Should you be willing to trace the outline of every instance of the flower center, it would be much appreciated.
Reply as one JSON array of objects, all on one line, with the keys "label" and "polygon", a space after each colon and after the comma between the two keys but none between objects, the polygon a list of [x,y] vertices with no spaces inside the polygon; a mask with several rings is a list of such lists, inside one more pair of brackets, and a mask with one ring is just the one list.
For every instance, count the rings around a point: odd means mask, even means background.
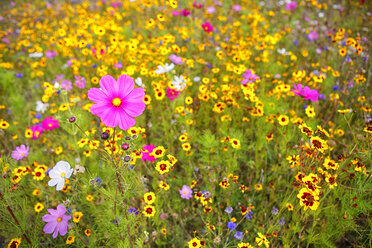
[{"label": "flower center", "polygon": [[62,220],[61,216],[60,218],[59,216],[57,219],[57,222],[61,222]]},{"label": "flower center", "polygon": [[61,173],[61,177],[62,177],[66,175],[65,173]]},{"label": "flower center", "polygon": [[112,104],[117,107],[121,105],[122,102],[120,98],[115,98],[112,100]]}]

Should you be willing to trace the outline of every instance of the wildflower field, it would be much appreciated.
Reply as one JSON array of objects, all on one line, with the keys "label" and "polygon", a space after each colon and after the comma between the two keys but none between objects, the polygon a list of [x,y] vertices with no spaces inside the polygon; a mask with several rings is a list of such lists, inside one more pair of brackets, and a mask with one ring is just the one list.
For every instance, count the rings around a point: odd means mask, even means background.
[{"label": "wildflower field", "polygon": [[0,247],[101,247],[250,248],[263,247],[372,247],[372,182],[370,178],[372,133],[371,101],[372,66],[370,61],[372,10],[370,0],[199,0],[195,1],[179,0],[63,0],[3,1],[0,7]]}]

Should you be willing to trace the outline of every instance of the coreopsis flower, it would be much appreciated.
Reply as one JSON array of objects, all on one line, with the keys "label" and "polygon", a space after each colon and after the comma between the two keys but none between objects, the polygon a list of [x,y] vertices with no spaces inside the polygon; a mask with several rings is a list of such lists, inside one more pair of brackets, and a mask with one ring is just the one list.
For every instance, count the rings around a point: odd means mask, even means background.
[{"label": "coreopsis flower", "polygon": [[261,233],[258,233],[258,237],[255,238],[255,240],[259,247],[260,246],[263,244],[268,248],[270,243],[266,237],[266,236]]},{"label": "coreopsis flower", "polygon": [[155,169],[161,174],[163,174],[169,172],[171,165],[169,161],[161,160],[163,161],[158,162],[156,165]]},{"label": "coreopsis flower", "polygon": [[141,213],[143,213],[145,217],[152,217],[154,216],[156,211],[154,206],[150,205],[146,205],[148,206],[145,206],[143,212]]},{"label": "coreopsis flower", "polygon": [[188,200],[192,198],[193,196],[193,192],[189,186],[185,185],[183,185],[183,186],[179,191],[180,194],[182,199],[186,199]]},{"label": "coreopsis flower", "polygon": [[238,248],[253,248],[253,246],[252,246],[248,243],[239,243],[238,246]]},{"label": "coreopsis flower", "polygon": [[73,222],[78,223],[82,217],[83,215],[83,213],[81,212],[75,212],[73,215]]},{"label": "coreopsis flower", "polygon": [[65,183],[65,179],[71,178],[70,177],[73,171],[73,169],[71,168],[69,163],[65,161],[59,161],[49,172],[49,176],[51,179],[48,183],[49,186],[53,186],[57,185],[56,190],[59,191],[64,187]]},{"label": "coreopsis flower", "polygon": [[67,233],[68,226],[68,222],[71,218],[72,217],[65,214],[66,210],[66,208],[61,204],[59,204],[56,210],[52,209],[50,209],[46,210],[51,214],[44,215],[42,218],[43,221],[47,223],[43,229],[45,233],[49,234],[53,233],[53,238],[56,238],[59,233],[62,237],[63,236]]},{"label": "coreopsis flower", "polygon": [[29,152],[29,146],[22,145],[18,147],[16,147],[16,150],[12,151],[11,157],[16,160],[20,160],[28,156]]},{"label": "coreopsis flower", "polygon": [[324,153],[324,149],[325,151],[328,147],[327,142],[322,139],[319,137],[316,136],[312,137],[310,141],[314,148],[323,153]]},{"label": "coreopsis flower", "polygon": [[44,209],[44,205],[41,203],[37,203],[34,207],[35,212],[39,212],[43,210]]},{"label": "coreopsis flower", "polygon": [[42,126],[44,130],[52,130],[58,128],[59,128],[59,121],[54,119],[53,117],[47,117],[41,122],[42,124]]},{"label": "coreopsis flower", "polygon": [[155,193],[153,192],[147,192],[146,194],[145,192],[144,198],[144,202],[145,200],[146,204],[150,204],[149,205],[154,203],[156,199]]},{"label": "coreopsis flower", "polygon": [[66,244],[71,244],[75,242],[75,237],[73,236],[68,236],[67,241],[66,239]]},{"label": "coreopsis flower", "polygon": [[200,240],[199,239],[195,237],[196,238],[194,238],[188,242],[189,248],[200,248],[201,246]]},{"label": "coreopsis flower", "polygon": [[145,94],[143,88],[138,88],[134,89],[134,83],[133,79],[126,75],[122,75],[116,80],[112,77],[108,75],[102,77],[99,83],[101,88],[91,88],[88,92],[88,98],[92,101],[96,103],[91,106],[91,113],[100,117],[102,122],[109,127],[115,127],[119,125],[120,129],[126,130],[135,125],[135,121],[134,117],[140,116],[144,110],[146,105],[142,100]]},{"label": "coreopsis flower", "polygon": [[289,117],[285,115],[281,115],[277,118],[279,122],[279,123],[281,126],[285,126],[289,124]]},{"label": "coreopsis flower", "polygon": [[8,245],[8,248],[18,248],[21,243],[21,238],[15,238],[17,239],[12,239]]},{"label": "coreopsis flower", "polygon": [[312,90],[307,86],[306,86],[303,88],[302,84],[296,84],[298,85],[293,85],[294,89],[290,90],[296,95],[303,96],[305,100],[310,100],[316,102],[318,101],[319,94],[317,90]]},{"label": "coreopsis flower", "polygon": [[319,204],[319,197],[318,195],[313,193],[312,191],[307,188],[302,188],[298,194],[297,197],[300,201],[300,205],[305,207],[304,208],[306,211],[309,207],[311,210],[315,210],[318,208]]}]

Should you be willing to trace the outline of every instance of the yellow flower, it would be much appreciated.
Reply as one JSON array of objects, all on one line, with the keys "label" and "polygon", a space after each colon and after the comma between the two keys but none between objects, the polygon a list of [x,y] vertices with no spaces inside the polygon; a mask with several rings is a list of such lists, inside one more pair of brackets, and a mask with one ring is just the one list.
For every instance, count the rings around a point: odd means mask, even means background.
[{"label": "yellow flower", "polygon": [[7,129],[9,127],[9,123],[6,121],[1,119],[0,122],[0,128],[3,129]]},{"label": "yellow flower", "polygon": [[94,199],[92,195],[90,194],[89,193],[86,197],[86,200],[91,201]]},{"label": "yellow flower", "polygon": [[196,238],[194,238],[188,242],[189,248],[200,248],[201,246],[200,240],[199,239],[195,237]]},{"label": "yellow flower", "polygon": [[144,197],[144,201],[148,204],[153,204],[155,202],[156,198],[155,193],[153,192],[147,192],[149,193],[145,193]]},{"label": "yellow flower", "polygon": [[319,204],[318,199],[319,201],[319,197],[318,195],[313,193],[312,191],[307,188],[302,188],[298,194],[297,197],[300,201],[300,205],[305,207],[304,208],[306,211],[309,207],[311,210],[315,210],[318,208]]},{"label": "yellow flower", "polygon": [[182,147],[184,151],[189,151],[191,149],[191,145],[189,143],[186,143],[182,144]]},{"label": "yellow flower", "polygon": [[169,191],[170,186],[166,183],[162,181],[160,181],[159,186],[161,188],[167,191],[168,189]]},{"label": "yellow flower", "polygon": [[285,126],[288,125],[289,121],[289,117],[285,115],[281,115],[277,118],[279,122],[279,123],[281,126]]},{"label": "yellow flower", "polygon": [[55,154],[58,155],[62,153],[63,152],[63,148],[60,146],[55,149]]},{"label": "yellow flower", "polygon": [[35,212],[39,212],[43,210],[44,209],[44,205],[41,203],[37,203],[34,207]]},{"label": "yellow flower", "polygon": [[260,184],[256,184],[255,183],[254,188],[258,191],[262,190],[262,185]]},{"label": "yellow flower", "polygon": [[75,242],[75,237],[73,236],[68,236],[66,242],[66,244],[71,244]]},{"label": "yellow flower", "polygon": [[270,243],[264,235],[260,233],[258,233],[258,237],[255,238],[255,240],[259,247],[260,246],[263,244],[268,248]]},{"label": "yellow flower", "polygon": [[248,243],[239,243],[238,246],[238,248],[253,248],[253,246],[252,246]]},{"label": "yellow flower", "polygon": [[154,216],[156,211],[155,212],[155,207],[151,205],[148,205],[144,207],[143,213],[145,216],[146,217],[152,217]]},{"label": "yellow flower", "polygon": [[311,106],[309,104],[305,110],[306,115],[311,118],[315,117],[316,114],[314,108]]},{"label": "yellow flower", "polygon": [[85,235],[89,237],[91,234],[91,230],[89,229],[87,229],[84,231]]},{"label": "yellow flower", "polygon": [[30,129],[26,129],[25,133],[25,137],[28,138],[32,138],[33,137],[33,133]]},{"label": "yellow flower", "polygon": [[171,165],[172,164],[168,161],[163,160],[159,162],[156,165],[155,169],[161,174],[163,174],[169,172]]},{"label": "yellow flower", "polygon": [[289,211],[293,211],[294,208],[292,204],[291,203],[287,203],[286,206],[288,210]]},{"label": "yellow flower", "polygon": [[21,238],[15,238],[17,239],[12,239],[8,245],[8,248],[18,248],[21,242]]},{"label": "yellow flower", "polygon": [[152,152],[148,155],[155,157],[155,159],[159,158],[164,156],[165,152],[165,148],[163,146],[159,146],[159,147],[154,148]]},{"label": "yellow flower", "polygon": [[338,112],[344,114],[352,112],[351,111],[351,109],[344,109],[342,110],[338,110]]},{"label": "yellow flower", "polygon": [[41,168],[37,168],[31,173],[34,175],[33,178],[34,180],[39,181],[44,179],[45,175],[45,171]]},{"label": "yellow flower", "polygon": [[77,212],[73,213],[73,222],[78,223],[82,217],[83,215],[83,213],[81,212]]},{"label": "yellow flower", "polygon": [[234,138],[230,139],[230,142],[233,148],[235,149],[239,149],[241,146],[241,144],[239,140]]}]

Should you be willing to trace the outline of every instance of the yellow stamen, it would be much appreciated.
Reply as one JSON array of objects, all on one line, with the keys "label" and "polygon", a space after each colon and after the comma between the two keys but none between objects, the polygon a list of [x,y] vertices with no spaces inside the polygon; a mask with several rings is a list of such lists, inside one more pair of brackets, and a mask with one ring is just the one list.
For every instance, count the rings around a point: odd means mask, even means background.
[{"label": "yellow stamen", "polygon": [[122,102],[120,98],[115,98],[112,100],[112,104],[117,107],[121,105]]},{"label": "yellow stamen", "polygon": [[57,219],[57,222],[61,222],[62,220],[61,216],[60,218],[59,216]]},{"label": "yellow stamen", "polygon": [[61,177],[62,177],[66,175],[65,173],[61,173]]}]

